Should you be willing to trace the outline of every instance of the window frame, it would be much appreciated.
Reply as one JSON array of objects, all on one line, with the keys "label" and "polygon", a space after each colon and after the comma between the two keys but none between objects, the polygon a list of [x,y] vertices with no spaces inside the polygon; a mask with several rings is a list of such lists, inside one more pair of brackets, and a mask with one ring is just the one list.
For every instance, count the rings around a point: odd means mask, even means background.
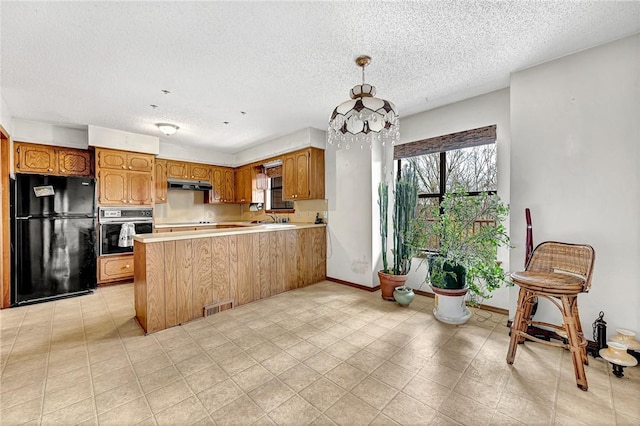
[{"label": "window frame", "polygon": [[[272,188],[273,190],[272,183],[273,179],[278,178],[278,177],[282,178],[282,176],[276,176],[272,177],[268,177],[267,187],[265,191],[265,213],[275,213],[273,214],[282,213],[295,213],[294,203],[293,201],[281,199],[282,202],[289,202],[292,204],[292,208],[282,208],[280,209],[276,208],[272,208]],[[284,189],[284,180],[281,187],[276,186],[275,189]]]}]

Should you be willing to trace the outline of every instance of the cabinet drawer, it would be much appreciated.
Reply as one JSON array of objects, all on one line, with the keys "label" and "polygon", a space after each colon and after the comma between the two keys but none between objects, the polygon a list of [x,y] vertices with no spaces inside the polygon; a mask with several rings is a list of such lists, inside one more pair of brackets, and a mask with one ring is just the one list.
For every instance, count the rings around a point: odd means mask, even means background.
[{"label": "cabinet drawer", "polygon": [[112,281],[117,281],[129,279],[133,279],[134,267],[133,255],[126,254],[128,255],[116,256],[102,256],[98,258],[98,282],[102,283]]}]

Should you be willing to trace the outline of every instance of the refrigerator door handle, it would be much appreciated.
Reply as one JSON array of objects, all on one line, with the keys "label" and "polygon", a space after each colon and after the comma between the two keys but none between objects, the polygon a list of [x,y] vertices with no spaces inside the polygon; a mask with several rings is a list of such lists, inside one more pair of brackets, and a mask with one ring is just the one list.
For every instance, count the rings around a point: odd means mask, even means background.
[{"label": "refrigerator door handle", "polygon": [[29,216],[24,216],[16,217],[17,220],[27,220],[32,218],[32,215],[27,215]]}]

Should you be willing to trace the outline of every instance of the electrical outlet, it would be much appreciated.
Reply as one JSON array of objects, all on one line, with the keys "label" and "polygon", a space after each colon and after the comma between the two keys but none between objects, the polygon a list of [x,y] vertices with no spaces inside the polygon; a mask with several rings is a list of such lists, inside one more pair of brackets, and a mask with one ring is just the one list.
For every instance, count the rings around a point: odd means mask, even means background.
[{"label": "electrical outlet", "polygon": [[297,211],[295,214],[295,216],[299,218],[300,216],[301,218],[301,212]]},{"label": "electrical outlet", "polygon": [[323,218],[326,218],[324,219],[328,218],[328,213],[329,212],[325,211],[323,213]]},{"label": "electrical outlet", "polygon": [[307,217],[311,217],[311,212],[309,211],[307,211]]}]

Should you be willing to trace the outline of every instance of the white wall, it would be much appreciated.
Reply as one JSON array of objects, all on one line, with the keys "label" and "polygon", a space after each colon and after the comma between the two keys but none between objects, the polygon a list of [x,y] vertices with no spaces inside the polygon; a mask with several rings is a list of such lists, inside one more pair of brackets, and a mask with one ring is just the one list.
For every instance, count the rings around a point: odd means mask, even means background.
[{"label": "white wall", "polygon": [[[497,149],[498,193],[504,203],[509,203],[510,197],[510,173],[509,154],[511,139],[510,131],[509,100],[510,93],[509,88],[496,91],[421,113],[402,119],[400,123],[401,144],[495,124],[497,125]],[[428,285],[424,284],[428,269],[425,264],[420,264],[420,259],[415,259],[412,265],[412,269],[408,281],[409,286],[430,292]],[[505,287],[494,292],[492,298],[482,302],[487,305],[508,309],[509,305],[510,294],[514,289]],[[505,270],[509,270],[509,249],[501,248],[498,254]],[[525,213],[512,208],[512,215],[522,215]],[[511,244],[524,244],[523,240],[514,239]],[[506,229],[509,233],[509,224],[505,223]],[[515,268],[520,265],[516,261]]]},{"label": "white wall", "polygon": [[221,166],[234,166],[234,158],[233,154],[221,153],[205,148],[189,147],[187,150],[183,145],[175,144],[161,140],[159,144],[159,153],[158,158],[170,159],[209,164],[213,164]]},{"label": "white wall", "polygon": [[324,150],[326,146],[326,132],[315,128],[305,128],[293,133],[271,140],[241,151],[234,155],[234,166],[239,166],[300,149],[308,147],[316,147]]},{"label": "white wall", "polygon": [[[521,212],[526,206],[531,209],[535,243],[551,240],[591,244],[597,252],[591,292],[578,296],[582,325],[587,337],[591,339],[591,325],[600,310],[604,311],[610,337],[619,326],[640,333],[640,147],[640,34],[581,52],[513,74],[511,81],[511,167],[513,171],[511,175],[511,235],[515,242],[524,241],[525,223]],[[542,301],[536,319],[559,322],[559,310]],[[518,245],[512,252],[512,264],[520,265],[524,254],[524,246]]]},{"label": "white wall", "polygon": [[11,136],[12,130],[12,119],[11,112],[0,93],[0,124]]},{"label": "white wall", "polygon": [[[338,150],[332,145],[328,145],[325,152],[326,176],[326,195],[328,202],[330,221],[327,227],[328,238],[327,261],[327,276],[369,287],[378,285],[375,273],[380,255],[379,248],[374,252],[372,235],[377,236],[378,220],[373,221],[373,215],[377,210],[374,206],[378,199],[373,197],[372,185],[378,183],[372,177],[375,162],[380,167],[380,150],[376,152],[369,150],[361,151],[357,149],[350,150],[342,149]],[[376,233],[372,232],[375,225]]]},{"label": "white wall", "polygon": [[16,141],[27,142],[83,149],[87,149],[88,145],[88,132],[86,126],[69,127],[41,122],[18,119],[14,118],[12,121],[12,140]]}]

